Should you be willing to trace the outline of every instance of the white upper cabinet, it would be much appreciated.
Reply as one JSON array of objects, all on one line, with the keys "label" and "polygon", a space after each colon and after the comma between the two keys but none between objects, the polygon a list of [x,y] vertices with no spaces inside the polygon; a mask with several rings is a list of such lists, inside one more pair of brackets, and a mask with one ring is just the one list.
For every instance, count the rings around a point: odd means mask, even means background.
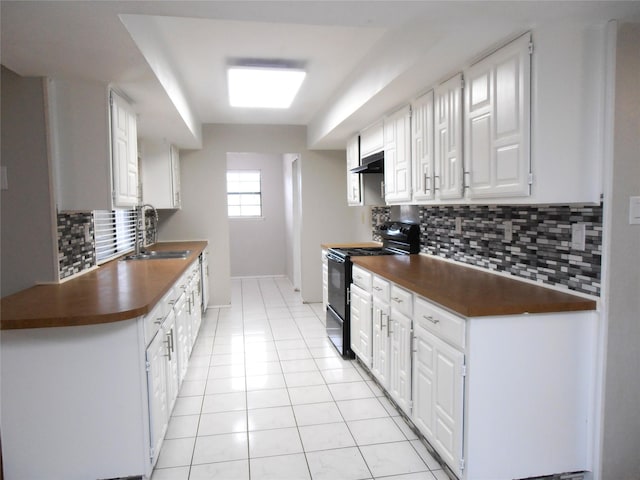
[{"label": "white upper cabinet", "polygon": [[110,99],[111,103],[111,129],[113,176],[113,192],[114,207],[128,207],[135,206],[138,202],[138,168],[136,115],[129,103],[112,90]]},{"label": "white upper cabinet", "polygon": [[[104,210],[135,205],[137,201],[137,154],[136,119],[132,109],[119,96],[115,103],[113,117],[110,105],[110,90],[107,84],[86,80],[49,78],[46,83],[47,107],[50,149],[55,182],[55,201],[58,210]],[[112,126],[116,128],[112,138]]]},{"label": "white upper cabinet", "polygon": [[475,64],[464,72],[465,84],[464,104],[465,120],[465,170],[469,198],[527,196],[530,192],[529,184],[530,162],[529,151],[530,111],[530,33],[523,36]]},{"label": "white upper cabinet", "polygon": [[384,157],[385,199],[387,204],[404,203],[411,201],[411,111],[410,107],[407,106],[384,118]]},{"label": "white upper cabinet", "polygon": [[351,173],[351,169],[358,167],[360,164],[360,141],[357,135],[350,139],[347,145],[346,156],[347,154],[347,202],[349,206],[358,206],[363,204],[362,195],[361,175],[356,173]]},{"label": "white upper cabinet", "polygon": [[416,204],[422,201],[434,199],[435,192],[434,147],[434,126],[433,122],[434,98],[433,90],[412,101],[411,108],[411,154],[413,178],[413,200]]},{"label": "white upper cabinet", "polygon": [[434,142],[435,158],[439,190],[439,198],[444,199],[460,199],[463,195],[463,166],[462,161],[463,147],[462,124],[462,75],[458,74],[435,88],[434,93]]},{"label": "white upper cabinet", "polygon": [[383,126],[383,122],[380,121],[366,128],[360,132],[360,160],[374,153],[382,151],[384,147]]},{"label": "white upper cabinet", "polygon": [[180,176],[180,161],[179,150],[174,145],[170,145],[162,141],[145,140],[143,144],[143,150],[141,166],[142,186],[142,194],[144,203],[152,204],[155,208],[168,209],[179,209],[181,205]]}]

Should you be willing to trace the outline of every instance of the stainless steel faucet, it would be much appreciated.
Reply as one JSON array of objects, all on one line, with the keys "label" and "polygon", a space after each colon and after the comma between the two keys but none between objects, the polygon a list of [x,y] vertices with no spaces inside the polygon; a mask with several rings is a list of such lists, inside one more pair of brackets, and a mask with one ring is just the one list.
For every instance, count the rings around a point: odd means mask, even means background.
[{"label": "stainless steel faucet", "polygon": [[153,240],[152,244],[157,242],[158,220],[158,214],[156,208],[150,204],[144,204],[142,205],[136,206],[135,240],[135,254],[137,255],[145,251],[144,244],[144,239],[140,237],[140,232],[144,230],[143,226],[144,218],[144,211],[147,209],[152,209],[154,221]]}]

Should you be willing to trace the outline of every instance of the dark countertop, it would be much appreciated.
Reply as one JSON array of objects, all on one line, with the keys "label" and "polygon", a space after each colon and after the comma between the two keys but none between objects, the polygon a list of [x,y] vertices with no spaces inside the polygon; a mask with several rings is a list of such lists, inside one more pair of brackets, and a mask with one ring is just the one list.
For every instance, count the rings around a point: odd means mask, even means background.
[{"label": "dark countertop", "polygon": [[117,259],[104,264],[96,269],[65,282],[57,284],[37,285],[1,299],[1,317],[0,325],[2,330],[101,324],[131,319],[148,313],[153,307],[197,258],[207,245],[205,241],[195,242],[171,242],[155,244],[150,250],[192,250],[187,259],[166,259],[121,261]]},{"label": "dark countertop", "polygon": [[417,254],[418,255],[401,255],[350,257],[353,263],[359,265],[459,314],[467,317],[594,310],[597,302],[583,297],[536,285],[429,256]]}]

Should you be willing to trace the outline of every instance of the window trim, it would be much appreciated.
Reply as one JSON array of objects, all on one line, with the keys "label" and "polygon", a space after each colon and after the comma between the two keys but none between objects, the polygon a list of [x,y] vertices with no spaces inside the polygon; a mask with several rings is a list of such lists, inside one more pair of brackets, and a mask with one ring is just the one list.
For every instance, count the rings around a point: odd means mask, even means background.
[{"label": "window trim", "polygon": [[[227,206],[227,217],[231,220],[249,220],[264,219],[264,208],[262,182],[262,171],[259,169],[226,169],[226,182],[227,186],[226,190]],[[229,200],[231,195],[259,195],[259,201],[260,215],[231,215],[229,212],[230,205]],[[259,176],[259,191],[255,192],[229,191],[229,173],[236,173],[240,174],[257,173]],[[242,207],[241,203],[238,207]],[[255,204],[250,206],[256,206]]]}]

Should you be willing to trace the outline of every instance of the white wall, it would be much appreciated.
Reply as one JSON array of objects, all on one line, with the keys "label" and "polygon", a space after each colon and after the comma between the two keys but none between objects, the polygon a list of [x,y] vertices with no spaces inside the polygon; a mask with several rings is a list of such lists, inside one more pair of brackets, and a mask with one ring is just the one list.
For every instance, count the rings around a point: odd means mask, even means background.
[{"label": "white wall", "polygon": [[301,294],[304,300],[310,302],[321,302],[321,274],[320,243],[327,242],[370,240],[371,232],[364,238],[357,223],[361,221],[360,208],[346,207],[346,159],[344,151],[307,151],[306,146],[306,127],[300,126],[229,125],[214,124],[203,127],[203,148],[199,151],[181,151],[181,174],[183,197],[183,209],[163,218],[159,230],[160,241],[195,239],[208,240],[210,247],[210,284],[212,305],[222,305],[230,303],[230,261],[229,228],[226,203],[226,169],[228,152],[254,152],[270,154],[299,153],[302,176],[302,270]]},{"label": "white wall", "polygon": [[607,294],[605,305],[608,321],[608,335],[602,461],[602,479],[640,480],[640,374],[638,370],[640,357],[640,225],[630,225],[628,220],[629,196],[640,196],[640,56],[637,49],[640,44],[640,23],[621,25],[618,32],[616,67],[615,101],[612,178],[610,196],[605,201],[605,215],[610,214],[608,223],[610,230],[605,234],[609,241],[604,253],[605,267],[608,272],[604,287]]},{"label": "white wall", "polygon": [[259,170],[261,174],[262,204],[262,218],[229,219],[230,257],[230,271],[232,277],[281,275],[285,274],[287,261],[285,253],[286,243],[285,214],[285,195],[283,171],[283,156],[279,154],[237,153],[228,153],[227,158],[227,169],[232,170]]},{"label": "white wall", "polygon": [[2,66],[1,90],[1,163],[7,169],[8,189],[1,192],[1,297],[32,286],[37,282],[49,282],[57,280],[57,240],[54,236],[55,220],[52,206],[46,130],[43,79],[21,77]]}]

